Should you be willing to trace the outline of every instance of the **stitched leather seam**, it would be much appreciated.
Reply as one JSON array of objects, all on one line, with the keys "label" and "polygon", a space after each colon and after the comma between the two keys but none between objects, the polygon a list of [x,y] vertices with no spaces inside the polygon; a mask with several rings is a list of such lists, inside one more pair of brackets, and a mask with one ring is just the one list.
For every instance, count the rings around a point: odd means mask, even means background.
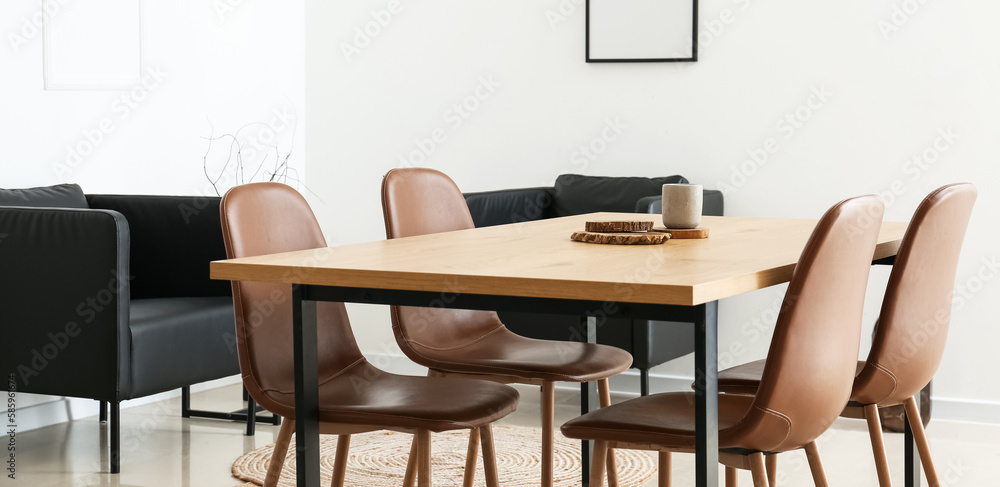
[{"label": "stitched leather seam", "polygon": [[897,391],[898,385],[898,380],[894,373],[887,368],[876,362],[871,362],[872,366],[877,370],[881,372],[887,376],[892,382],[892,390],[881,399],[875,403],[877,403],[884,399],[889,397]]},{"label": "stitched leather seam", "polygon": [[366,362],[366,358],[362,357],[345,367],[340,371],[334,374],[324,381],[320,382],[320,384],[324,384],[329,382],[347,373],[347,372],[361,364]]},{"label": "stitched leather seam", "polygon": [[[404,343],[413,354],[423,359],[426,362],[419,365],[426,365],[426,363],[432,363],[448,365],[458,365],[471,366],[504,371],[514,373],[525,378],[537,378],[537,374],[531,374],[531,371],[520,369],[477,364],[473,364],[461,362],[449,362],[437,360],[422,354],[411,346],[412,343],[417,343],[405,338]],[[581,377],[552,373],[546,373],[545,375],[560,377],[562,381],[579,382],[585,382]],[[398,311],[398,307],[393,307],[393,313],[396,317],[397,323],[401,322]],[[458,372],[467,375],[475,375],[475,373],[465,372]]]},{"label": "stitched leather seam", "polygon": [[407,419],[426,422],[437,422],[454,424],[459,425],[464,425],[468,428],[474,427],[470,422],[461,422],[445,420],[432,419],[409,416],[382,413],[378,413],[355,411],[340,411],[333,409],[322,409],[321,407],[320,411],[326,411],[343,414],[367,416],[395,418]]},{"label": "stitched leather seam", "polygon": [[573,426],[572,429],[591,431],[616,431],[632,433],[637,433],[651,438],[662,437],[693,438],[694,431],[691,435],[676,433],[654,432],[642,429],[620,428],[605,428],[597,427]]},{"label": "stitched leather seam", "polygon": [[407,341],[418,345],[425,348],[437,351],[449,351],[461,349],[477,343],[501,331],[506,327],[502,324],[485,334],[468,342],[450,347],[433,347],[411,339],[407,339]]},{"label": "stitched leather seam", "polygon": [[383,178],[383,189],[381,197],[384,213],[384,222],[387,239],[393,239],[392,232],[390,226],[390,219],[391,221],[390,213],[391,211],[387,203],[388,203],[386,195],[387,191],[386,185],[388,184],[388,179],[394,170],[390,170]]},{"label": "stitched leather seam", "polygon": [[[444,365],[455,365],[491,369],[504,371],[527,378],[536,378],[540,375],[546,375],[561,378],[556,380],[572,382],[587,382],[580,377],[548,372],[542,373],[521,369],[480,364],[475,364],[463,362],[449,362],[430,358],[414,350],[410,347],[413,353],[423,358],[429,362]],[[457,372],[468,375],[475,375],[475,372],[464,372]],[[593,380],[597,380],[605,377],[603,376]]]},{"label": "stitched leather seam", "polygon": [[786,415],[777,411],[767,408],[763,408],[755,404],[754,408],[766,414],[769,414],[780,419],[785,422],[786,426],[786,432],[783,438],[775,446],[782,444],[788,437],[791,431],[791,422],[790,418]]},{"label": "stitched leather seam", "polygon": [[[224,229],[224,238],[232,247],[232,233],[227,210],[222,212],[222,225]],[[258,390],[265,392],[256,379],[256,375],[254,371],[252,361],[248,360],[246,365],[248,370],[243,376],[245,382],[248,377]],[[242,311],[242,287],[238,280],[233,287],[235,292],[234,311],[235,313],[235,304],[239,302]],[[246,328],[246,319],[240,319],[236,326],[242,327],[244,338],[248,335]],[[227,207],[226,203],[228,198],[224,196],[220,204],[223,210]],[[237,337],[237,345],[239,341],[239,337]],[[238,315],[243,315],[241,311]],[[227,251],[227,257],[233,257],[228,255]]]},{"label": "stitched leather seam", "polygon": [[[587,380],[579,376],[574,376],[552,372],[540,372],[524,369],[497,366],[464,362],[450,362],[431,358],[418,352],[411,347],[413,353],[432,363],[447,365],[456,365],[499,370],[511,372],[526,378],[539,378],[539,376],[551,376],[560,378],[555,380],[571,382],[587,382],[609,377],[616,374],[603,375]],[[457,372],[469,375],[475,375],[475,372]]]}]

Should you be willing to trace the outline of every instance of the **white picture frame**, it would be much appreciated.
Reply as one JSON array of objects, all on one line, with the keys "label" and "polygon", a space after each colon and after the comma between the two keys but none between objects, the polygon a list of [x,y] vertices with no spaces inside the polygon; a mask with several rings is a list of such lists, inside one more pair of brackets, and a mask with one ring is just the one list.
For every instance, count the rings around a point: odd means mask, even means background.
[{"label": "white picture frame", "polygon": [[697,38],[698,0],[587,0],[586,39],[586,59],[587,63],[600,62],[697,62]]}]

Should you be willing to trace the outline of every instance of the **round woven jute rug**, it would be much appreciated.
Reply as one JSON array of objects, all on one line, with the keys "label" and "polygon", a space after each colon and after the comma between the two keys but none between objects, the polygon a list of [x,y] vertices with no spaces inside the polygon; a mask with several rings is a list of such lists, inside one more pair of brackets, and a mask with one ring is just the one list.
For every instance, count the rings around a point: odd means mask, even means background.
[{"label": "round woven jute rug", "polygon": [[[412,435],[387,431],[377,431],[352,436],[345,486],[401,486],[411,443]],[[494,425],[494,438],[499,476],[503,487],[540,486],[541,434],[540,429],[518,426]],[[432,474],[435,485],[452,486],[462,485],[468,440],[468,430],[432,434]],[[581,478],[580,441],[565,438],[557,431],[555,437],[554,474],[556,486],[578,486]],[[638,486],[652,478],[656,471],[656,462],[652,455],[638,451],[616,450],[620,486]],[[262,485],[273,450],[274,444],[244,454],[235,461],[232,468],[233,477],[248,482],[239,487]],[[320,441],[321,485],[329,485],[336,451],[336,437],[323,435]],[[295,487],[295,455],[293,438],[284,465],[279,485],[283,487]],[[481,457],[477,464],[476,486],[485,486]]]}]

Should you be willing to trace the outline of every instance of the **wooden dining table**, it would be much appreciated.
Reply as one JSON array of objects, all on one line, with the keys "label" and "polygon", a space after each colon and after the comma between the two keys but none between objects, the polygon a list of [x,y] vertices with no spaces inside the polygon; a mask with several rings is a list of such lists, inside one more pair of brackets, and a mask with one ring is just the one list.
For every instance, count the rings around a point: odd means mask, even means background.
[{"label": "wooden dining table", "polygon": [[[817,220],[734,217],[704,217],[701,226],[710,230],[706,239],[672,239],[659,245],[604,245],[570,241],[571,233],[584,229],[586,221],[651,220],[658,216],[626,213],[597,213],[442,233],[211,262],[211,276],[215,279],[285,283],[293,285],[293,319],[295,355],[297,486],[319,487],[319,449],[316,326],[316,301],[327,301],[506,311],[527,311],[580,316],[589,342],[594,342],[606,317],[661,319],[692,323],[695,329],[696,457],[696,486],[719,485],[717,377],[718,341],[717,301],[721,299],[788,282]],[[891,264],[907,224],[883,221],[872,262]],[[907,486],[920,470],[912,452],[912,439],[907,439]]]}]

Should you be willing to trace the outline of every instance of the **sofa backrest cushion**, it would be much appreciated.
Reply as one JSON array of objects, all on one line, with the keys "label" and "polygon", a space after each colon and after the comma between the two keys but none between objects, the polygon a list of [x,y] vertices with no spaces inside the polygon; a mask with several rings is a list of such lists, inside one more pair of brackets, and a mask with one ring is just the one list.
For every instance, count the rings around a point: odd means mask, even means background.
[{"label": "sofa backrest cushion", "polygon": [[537,220],[549,217],[552,200],[552,187],[535,187],[492,191],[464,194],[466,202],[476,227],[482,227]]},{"label": "sofa backrest cushion", "polygon": [[656,178],[634,177],[606,177],[563,174],[556,179],[554,190],[554,199],[552,207],[552,216],[558,217],[597,212],[634,212],[637,202],[640,198],[662,194],[662,184],[687,183],[686,179],[678,175]]},{"label": "sofa backrest cushion", "polygon": [[60,184],[52,186],[18,189],[0,189],[0,206],[70,208],[83,209],[88,208],[88,203],[80,186],[76,184]]},{"label": "sofa backrest cushion", "polygon": [[86,195],[90,207],[113,210],[121,213],[127,219],[131,233],[130,255],[131,299],[218,296],[231,296],[230,282],[210,279],[209,263],[214,260],[224,260],[226,255],[222,234],[219,210],[220,197],[128,195]]}]

